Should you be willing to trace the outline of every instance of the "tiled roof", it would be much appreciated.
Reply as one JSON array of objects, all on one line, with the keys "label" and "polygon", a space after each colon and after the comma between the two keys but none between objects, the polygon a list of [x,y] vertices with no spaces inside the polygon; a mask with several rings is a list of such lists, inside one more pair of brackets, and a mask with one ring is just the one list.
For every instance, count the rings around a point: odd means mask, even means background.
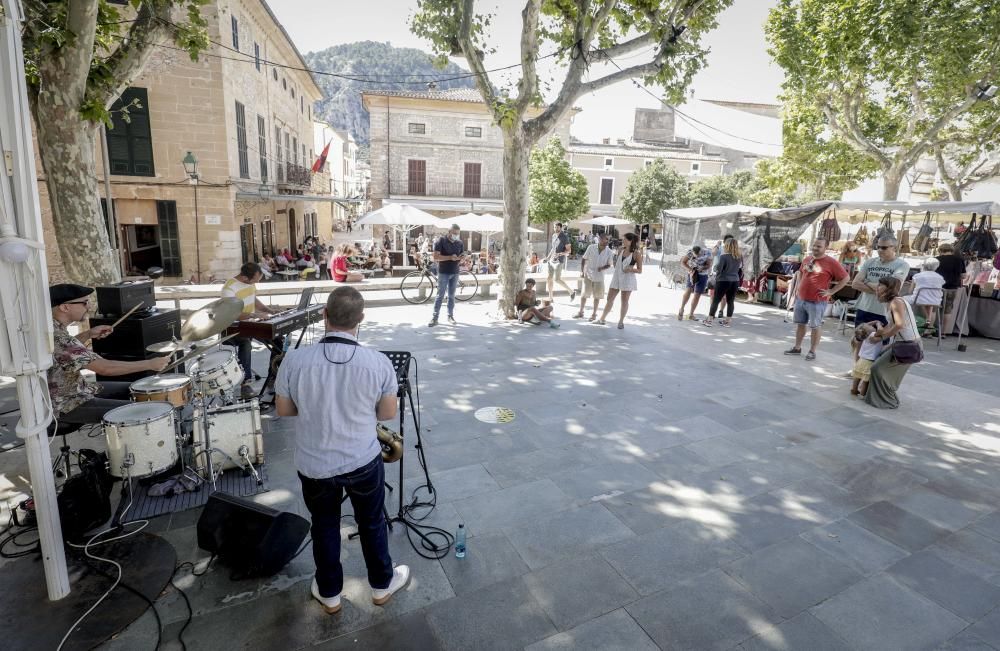
[{"label": "tiled roof", "polygon": [[468,102],[477,103],[484,103],[482,97],[478,91],[474,89],[464,88],[459,89],[439,90],[365,90],[362,95],[401,97],[419,99]]},{"label": "tiled roof", "polygon": [[567,151],[572,153],[613,156],[628,156],[640,158],[659,158],[691,160],[726,162],[720,153],[708,153],[702,154],[691,150],[682,144],[676,146],[631,142],[623,144],[574,143],[567,146]]}]

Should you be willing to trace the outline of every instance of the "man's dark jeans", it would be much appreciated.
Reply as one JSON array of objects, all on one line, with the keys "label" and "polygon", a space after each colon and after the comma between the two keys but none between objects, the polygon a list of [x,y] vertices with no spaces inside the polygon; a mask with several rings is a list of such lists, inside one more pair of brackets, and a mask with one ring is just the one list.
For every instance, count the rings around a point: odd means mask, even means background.
[{"label": "man's dark jeans", "polygon": [[103,415],[108,411],[117,407],[130,404],[130,382],[110,382],[100,381],[101,389],[95,397],[87,401],[69,412],[59,416],[59,422],[69,424],[92,424],[101,423]]},{"label": "man's dark jeans", "polygon": [[382,459],[379,455],[371,462],[353,472],[324,479],[312,479],[299,474],[306,506],[310,512],[312,521],[311,533],[318,588],[321,596],[332,597],[341,593],[343,585],[343,570],[340,562],[341,526],[341,502],[345,491],[352,504],[363,554],[368,572],[369,584],[376,589],[388,588],[393,575],[393,567],[388,548],[387,525],[383,509],[384,501],[384,467]]},{"label": "man's dark jeans", "polygon": [[235,337],[225,342],[227,346],[232,346],[236,348],[237,358],[242,368],[244,375],[244,382],[249,382],[253,380],[252,359],[252,339],[244,337]]}]

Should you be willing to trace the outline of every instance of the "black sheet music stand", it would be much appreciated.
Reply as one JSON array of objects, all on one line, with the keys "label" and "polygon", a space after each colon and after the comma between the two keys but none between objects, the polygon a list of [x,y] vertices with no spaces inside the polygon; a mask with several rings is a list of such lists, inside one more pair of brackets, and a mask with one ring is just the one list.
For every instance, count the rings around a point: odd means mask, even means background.
[{"label": "black sheet music stand", "polygon": [[[396,373],[398,388],[397,396],[399,400],[399,434],[405,439],[404,428],[406,408],[408,404],[416,435],[415,449],[421,466],[423,470],[428,491],[433,495],[434,489],[430,479],[421,437],[419,416],[414,402],[410,379],[410,363],[413,358],[409,352],[401,351],[380,351],[389,358]],[[419,529],[405,519],[403,465],[406,455],[405,451],[399,462],[399,475],[398,494],[399,506],[396,516],[389,519],[389,523],[399,522],[418,535],[429,545],[433,544]]]}]

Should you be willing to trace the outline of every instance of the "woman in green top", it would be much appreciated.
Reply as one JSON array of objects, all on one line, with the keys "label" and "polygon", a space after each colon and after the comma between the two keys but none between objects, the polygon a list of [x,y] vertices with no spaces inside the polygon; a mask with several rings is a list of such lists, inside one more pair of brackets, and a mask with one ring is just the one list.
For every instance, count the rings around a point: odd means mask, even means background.
[{"label": "woman in green top", "polygon": [[851,241],[848,241],[841,252],[839,262],[843,266],[851,277],[861,262],[861,255],[857,244]]}]

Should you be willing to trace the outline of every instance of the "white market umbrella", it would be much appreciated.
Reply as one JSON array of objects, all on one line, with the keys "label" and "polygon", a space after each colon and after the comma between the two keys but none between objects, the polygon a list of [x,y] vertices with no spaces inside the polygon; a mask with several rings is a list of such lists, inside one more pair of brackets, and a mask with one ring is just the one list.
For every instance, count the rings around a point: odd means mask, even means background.
[{"label": "white market umbrella", "polygon": [[635,223],[625,219],[608,216],[601,216],[585,220],[581,220],[579,223],[583,224],[605,226],[614,226],[634,224]]},{"label": "white market umbrella", "polygon": [[377,210],[371,212],[358,220],[357,225],[385,225],[392,229],[394,233],[399,232],[403,233],[403,254],[405,263],[407,250],[407,240],[409,232],[421,226],[433,226],[446,229],[447,223],[431,214],[408,204],[388,204]]},{"label": "white market umbrella", "polygon": [[[441,220],[449,225],[454,224],[459,226],[461,230],[480,232],[486,236],[486,250],[489,251],[489,245],[490,235],[503,231],[504,227],[504,218],[488,213],[479,214],[471,213],[467,213],[450,219]],[[528,227],[528,233],[539,233],[543,231],[536,228]]]},{"label": "white market umbrella", "polygon": [[70,589],[46,428],[52,417],[52,406],[48,396],[46,370],[52,366],[52,322],[47,289],[48,278],[37,186],[23,54],[20,35],[23,21],[19,1],[0,0],[5,19],[0,21],[0,139],[11,174],[0,173],[0,313],[4,314],[0,327],[0,375],[15,377],[20,416],[16,429],[17,436],[23,439],[36,511],[37,525],[48,598],[54,601],[69,595]]}]

